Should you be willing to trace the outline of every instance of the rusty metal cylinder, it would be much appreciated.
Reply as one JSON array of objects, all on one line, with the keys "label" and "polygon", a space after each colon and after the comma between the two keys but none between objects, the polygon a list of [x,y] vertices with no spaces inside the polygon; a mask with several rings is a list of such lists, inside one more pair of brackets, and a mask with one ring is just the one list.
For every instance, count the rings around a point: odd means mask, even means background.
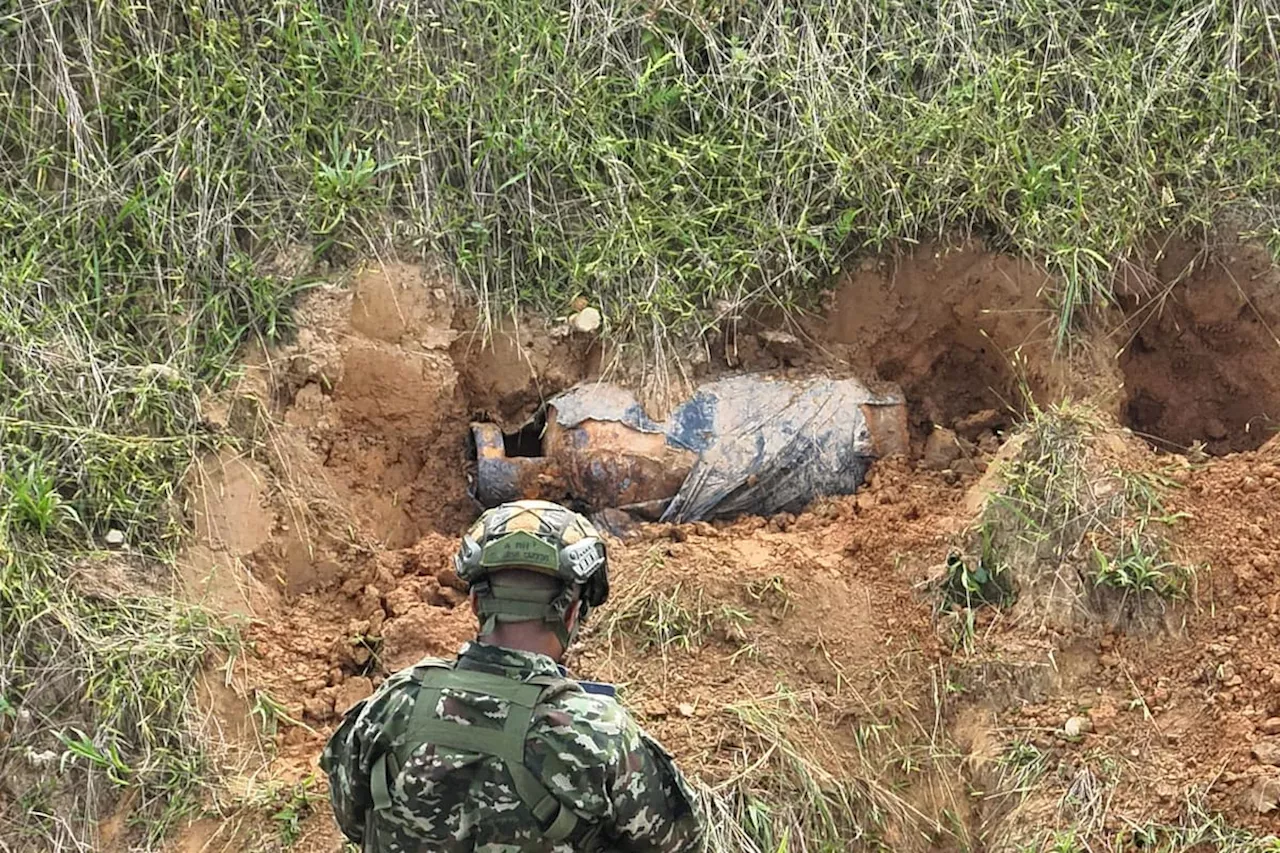
[{"label": "rusty metal cylinder", "polygon": [[610,385],[578,386],[549,401],[535,454],[523,445],[519,456],[510,452],[517,443],[492,424],[472,424],[476,456],[475,496],[486,507],[524,497],[568,502],[590,512],[620,507],[645,518],[683,521],[753,512],[769,513],[802,505],[820,494],[847,494],[857,489],[873,459],[908,451],[906,404],[897,390],[872,392],[856,380],[787,380],[747,375],[706,383],[661,422],[651,420],[627,390]]}]

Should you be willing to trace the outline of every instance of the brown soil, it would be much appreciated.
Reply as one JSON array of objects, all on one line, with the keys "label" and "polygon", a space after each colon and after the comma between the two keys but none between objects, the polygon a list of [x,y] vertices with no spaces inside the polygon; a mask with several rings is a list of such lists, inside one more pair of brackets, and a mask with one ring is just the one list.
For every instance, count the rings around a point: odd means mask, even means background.
[{"label": "brown soil", "polygon": [[1258,448],[1280,428],[1280,275],[1263,249],[1238,245],[1221,257],[1171,250],[1164,263],[1166,279],[1181,279],[1180,285],[1128,297],[1124,349],[1119,361],[1126,387],[1123,411],[1124,422],[1161,449],[1185,450],[1199,441],[1213,455]]},{"label": "brown soil", "polygon": [[[858,496],[817,501],[804,515],[680,526],[644,526],[611,546],[616,595],[597,615],[569,661],[580,676],[622,683],[625,701],[692,774],[710,783],[727,780],[762,754],[739,709],[784,693],[800,708],[792,735],[833,772],[871,779],[904,807],[886,830],[892,850],[992,849],[1059,816],[1059,800],[1029,801],[1017,810],[979,794],[1001,784],[1001,757],[1015,741],[1030,740],[1045,754],[1055,797],[1105,759],[1117,774],[1108,825],[1177,818],[1188,787],[1208,788],[1209,802],[1236,825],[1276,831],[1276,820],[1250,804],[1258,781],[1274,772],[1248,754],[1267,718],[1280,715],[1280,562],[1280,448],[1183,466],[1174,507],[1193,516],[1182,524],[1187,558],[1203,565],[1196,604],[1170,612],[1164,629],[1133,631],[1103,621],[1070,633],[979,612],[976,649],[966,653],[936,614],[930,583],[972,520],[991,477],[979,479],[1026,399],[1084,396],[1136,428],[1182,443],[1171,413],[1148,424],[1133,417],[1135,398],[1160,395],[1187,425],[1219,416],[1230,431],[1215,450],[1238,448],[1239,426],[1272,409],[1264,367],[1235,354],[1263,350],[1262,323],[1231,315],[1238,350],[1209,335],[1208,299],[1175,290],[1166,304],[1199,322],[1193,336],[1153,320],[1140,353],[1100,341],[1054,361],[1049,314],[1038,297],[1043,272],[972,247],[954,253],[923,249],[890,264],[859,269],[832,294],[830,313],[784,335],[737,334],[733,359],[738,367],[802,372],[821,369],[898,382],[908,395],[917,439],[943,425],[974,441],[963,464],[932,472],[918,458],[881,461]],[[185,569],[192,596],[252,617],[251,656],[238,686],[246,699],[268,694],[302,725],[282,724],[263,778],[290,784],[315,773],[319,749],[344,709],[373,690],[386,674],[426,654],[450,656],[475,630],[463,592],[449,567],[457,533],[479,510],[466,494],[467,421],[486,417],[514,429],[548,395],[600,370],[600,346],[579,336],[555,336],[532,320],[498,331],[496,348],[484,348],[445,280],[413,267],[392,267],[313,293],[301,309],[297,341],[279,351],[250,353],[242,387],[209,409],[210,420],[258,441],[255,453],[208,460],[196,477],[192,512],[199,534]],[[1217,416],[1226,392],[1173,395],[1156,362],[1196,340],[1204,377],[1247,371],[1255,405]],[[233,821],[197,823],[175,849],[246,850],[275,828],[242,809]],[[685,608],[691,641],[649,646],[630,617],[664,594]],[[340,838],[319,802],[293,850],[337,852]],[[1126,443],[1126,464],[1163,470],[1171,459]],[[1077,740],[1062,736],[1064,721],[1083,713],[1094,727]],[[882,724],[887,736],[869,753],[858,733]],[[1242,281],[1255,258],[1225,264]],[[1195,287],[1222,289],[1226,276],[1206,276]]]},{"label": "brown soil", "polygon": [[874,369],[881,379],[900,383],[913,409],[913,426],[923,435],[933,423],[952,429],[964,417],[985,410],[1002,412],[1001,427],[1007,427],[1025,406],[1024,390],[1041,397],[1060,390],[1064,381],[1059,367],[1052,362],[1052,316],[1039,294],[1049,280],[1042,270],[1005,256],[987,254],[973,247],[945,253],[926,246],[883,267],[869,265],[850,276],[836,294],[827,322],[828,339],[847,346],[849,362]]}]

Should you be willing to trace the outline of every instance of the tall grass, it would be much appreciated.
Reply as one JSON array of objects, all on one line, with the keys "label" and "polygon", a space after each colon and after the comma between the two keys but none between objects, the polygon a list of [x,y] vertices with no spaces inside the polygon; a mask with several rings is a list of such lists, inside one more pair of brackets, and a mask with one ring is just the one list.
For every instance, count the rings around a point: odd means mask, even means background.
[{"label": "tall grass", "polygon": [[616,334],[649,339],[666,328],[695,329],[756,300],[792,305],[813,295],[847,256],[939,234],[977,232],[1002,247],[1040,259],[1059,275],[1063,335],[1077,306],[1106,297],[1113,267],[1140,258],[1162,234],[1198,233],[1225,218],[1274,237],[1280,154],[1278,9],[1272,0],[1068,3],[1057,0],[815,0],[758,3],[507,0],[273,3],[250,8],[224,3],[17,3],[0,21],[4,65],[1,140],[6,176],[0,220],[13,229],[11,275],[75,282],[106,305],[128,301],[122,281],[141,274],[161,295],[149,309],[171,310],[167,295],[186,280],[227,282],[214,312],[246,307],[261,325],[274,323],[275,302],[252,285],[251,263],[285,239],[307,239],[325,257],[387,239],[444,253],[492,315],[519,302],[560,310],[579,293],[601,302]]}]

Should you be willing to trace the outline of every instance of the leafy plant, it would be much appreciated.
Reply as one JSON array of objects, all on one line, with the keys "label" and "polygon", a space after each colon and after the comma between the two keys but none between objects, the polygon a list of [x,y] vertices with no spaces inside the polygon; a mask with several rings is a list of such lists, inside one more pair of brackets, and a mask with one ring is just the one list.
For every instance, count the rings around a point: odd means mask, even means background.
[{"label": "leafy plant", "polygon": [[1185,593],[1186,569],[1175,562],[1162,559],[1156,551],[1144,543],[1141,531],[1134,530],[1121,544],[1118,553],[1110,556],[1095,546],[1094,555],[1097,564],[1095,580],[1097,584],[1138,593],[1149,592],[1162,595],[1177,596]]},{"label": "leafy plant", "polygon": [[319,799],[314,790],[316,781],[311,775],[281,791],[275,798],[271,818],[276,825],[278,835],[284,847],[290,847],[300,838],[303,821],[315,810],[315,804]]},{"label": "leafy plant", "polygon": [[60,733],[58,737],[66,749],[61,760],[61,767],[65,770],[66,766],[77,758],[86,760],[106,773],[108,778],[117,785],[126,786],[133,771],[124,761],[116,744],[112,742],[101,748],[87,735],[78,729],[72,729],[73,734]]}]

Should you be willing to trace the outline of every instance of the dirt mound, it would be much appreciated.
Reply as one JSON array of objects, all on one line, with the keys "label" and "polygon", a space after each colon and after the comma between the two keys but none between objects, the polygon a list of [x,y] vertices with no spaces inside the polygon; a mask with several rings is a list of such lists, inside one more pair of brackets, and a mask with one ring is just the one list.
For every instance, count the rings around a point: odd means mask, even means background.
[{"label": "dirt mound", "polygon": [[[356,273],[350,285],[336,284],[311,291],[297,309],[298,334],[292,343],[271,351],[250,350],[237,388],[207,405],[206,419],[231,435],[247,436],[255,450],[246,456],[229,450],[199,466],[191,492],[197,539],[184,565],[192,596],[226,610],[252,612],[255,600],[298,594],[338,582],[375,551],[407,547],[433,531],[456,532],[478,512],[467,491],[469,419],[499,413],[516,420],[534,411],[541,399],[587,376],[589,342],[497,329],[493,349],[482,346],[469,311],[455,304],[453,284],[418,266],[394,265]],[[536,351],[537,359],[520,361],[514,354]]]},{"label": "dirt mound", "polygon": [[1122,412],[1125,422],[1161,449],[1184,450],[1200,442],[1208,453],[1219,455],[1258,448],[1280,428],[1280,277],[1264,249],[1237,246],[1222,254],[1193,253],[1186,249],[1172,249],[1164,261],[1162,280],[1181,284],[1126,298],[1125,346],[1118,363],[1124,375],[1125,393]]}]

